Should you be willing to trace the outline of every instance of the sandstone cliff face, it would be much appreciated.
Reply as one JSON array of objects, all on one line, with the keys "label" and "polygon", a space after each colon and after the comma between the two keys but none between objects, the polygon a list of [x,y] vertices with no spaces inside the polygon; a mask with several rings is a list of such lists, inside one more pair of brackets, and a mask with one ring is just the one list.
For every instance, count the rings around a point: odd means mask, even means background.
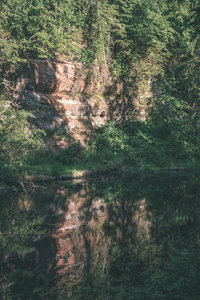
[{"label": "sandstone cliff face", "polygon": [[83,146],[93,135],[95,127],[106,124],[111,119],[118,121],[127,119],[133,112],[138,115],[139,120],[145,120],[145,100],[151,97],[151,81],[148,82],[148,88],[145,93],[138,85],[138,92],[134,98],[126,99],[123,92],[124,88],[122,82],[109,76],[108,72],[100,70],[99,67],[93,68],[91,70],[85,69],[83,64],[72,61],[66,61],[56,60],[52,61],[46,60],[29,60],[20,66],[13,75],[9,77],[7,84],[10,88],[13,84],[14,100],[18,106],[32,112],[35,116],[34,123],[39,127],[49,132],[51,137],[49,145],[52,147],[65,147],[74,141],[79,140]]},{"label": "sandstone cliff face", "polygon": [[[54,134],[55,143],[62,147],[68,145],[58,136],[67,136],[69,142],[73,140],[80,140],[83,145],[88,141],[95,127],[104,124],[108,121],[109,107],[105,98],[99,96],[102,92],[102,87],[96,79],[94,75],[90,80],[84,71],[82,64],[69,61],[58,61],[30,60],[25,63],[17,70],[15,79],[13,79],[14,85],[15,100],[19,106],[31,111],[36,116],[34,123],[39,127]],[[93,70],[93,74],[95,74],[99,70]]]}]

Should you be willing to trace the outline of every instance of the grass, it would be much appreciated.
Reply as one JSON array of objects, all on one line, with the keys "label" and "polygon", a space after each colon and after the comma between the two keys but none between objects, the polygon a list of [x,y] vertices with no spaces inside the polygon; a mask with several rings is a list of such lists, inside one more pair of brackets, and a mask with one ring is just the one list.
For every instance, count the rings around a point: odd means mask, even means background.
[{"label": "grass", "polygon": [[68,163],[59,161],[57,157],[40,157],[38,160],[36,159],[24,167],[25,172],[29,173],[34,172],[38,173],[51,175],[55,176],[67,174],[75,174],[81,171],[107,169],[111,168],[115,165],[117,165],[121,168],[122,172],[132,172],[151,171],[149,172],[158,171],[156,172],[165,171],[169,171],[200,170],[200,160],[192,161],[189,160],[185,161],[169,161],[169,164],[161,166],[151,163],[146,163],[141,161],[135,162],[134,161],[128,162],[125,156],[121,153],[115,154],[109,151],[105,151],[91,155],[90,157],[85,157],[75,158],[73,162]]},{"label": "grass", "polygon": [[24,165],[24,170],[27,172],[36,172],[54,175],[57,175],[70,174],[86,170],[99,169],[108,168],[121,161],[120,157],[113,157],[113,159],[110,159],[109,155],[99,155],[90,159],[75,159],[74,162],[68,163],[63,163],[59,161],[56,157],[52,157],[50,158],[46,157],[40,158],[37,162],[37,158],[29,164]]},{"label": "grass", "polygon": [[191,132],[191,126],[186,126],[188,131],[185,133],[182,127],[174,126],[173,122],[168,125],[167,130],[165,129],[163,134],[163,122],[161,119],[160,124],[135,122],[130,123],[126,126],[122,127],[118,127],[112,122],[98,129],[95,140],[88,145],[83,149],[79,141],[76,141],[67,148],[63,149],[56,153],[47,152],[41,155],[37,154],[33,160],[27,163],[24,169],[27,172],[34,172],[45,173],[56,176],[66,174],[73,174],[77,172],[94,169],[105,169],[112,168],[113,165],[119,164],[123,170],[134,172],[149,171],[170,171],[193,170],[200,170],[200,164],[199,141]]}]

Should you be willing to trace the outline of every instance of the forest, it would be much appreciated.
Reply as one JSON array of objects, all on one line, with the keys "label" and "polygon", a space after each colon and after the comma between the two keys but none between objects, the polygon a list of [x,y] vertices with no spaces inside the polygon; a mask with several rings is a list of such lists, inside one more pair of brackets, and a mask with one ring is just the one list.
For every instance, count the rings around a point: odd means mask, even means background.
[{"label": "forest", "polygon": [[[200,0],[0,0],[0,298],[9,300],[90,299],[191,300],[200,299],[200,250],[199,221],[200,203],[199,199],[200,137]],[[112,107],[118,107],[118,116],[111,114],[107,123],[88,131],[89,139],[84,145],[77,139],[69,140],[63,128],[58,128],[55,133],[35,124],[35,112],[15,103],[15,77],[8,77],[30,60],[53,62],[58,58],[82,65],[89,85],[94,77],[93,70],[99,69],[98,83],[104,92],[97,95],[100,99],[110,99],[110,90],[106,94],[102,79],[105,75],[120,86],[120,95],[112,92]],[[54,151],[48,145],[54,134],[60,135],[68,146]],[[151,97],[145,98],[140,97],[141,93],[150,93]],[[90,175],[83,180],[82,172]],[[81,97],[91,97],[83,92]]]},{"label": "forest", "polygon": [[[172,169],[181,169],[198,167],[200,152],[199,118],[200,84],[200,58],[199,54],[200,44],[200,21],[199,17],[200,9],[200,0],[60,0],[0,0],[0,69],[1,73],[0,84],[0,179],[1,185],[17,182],[22,174],[36,165],[40,171],[50,170],[47,164],[51,164],[56,173],[66,173],[66,169],[73,164],[73,168],[86,168],[97,167],[97,162],[110,164],[117,163],[139,170]],[[145,88],[151,79],[153,95],[146,105],[146,117],[144,121],[140,121],[134,112],[127,117],[122,109],[120,122],[113,121],[96,129],[95,137],[80,151],[79,142],[75,141],[69,148],[62,150],[62,154],[46,152],[45,146],[46,132],[30,124],[31,113],[24,110],[15,108],[12,104],[10,91],[5,87],[6,74],[18,65],[28,59],[48,59],[52,60],[57,56],[63,57],[83,63],[88,70],[96,66],[106,71],[123,85],[121,99],[126,107],[131,106],[138,94],[139,86]]]}]

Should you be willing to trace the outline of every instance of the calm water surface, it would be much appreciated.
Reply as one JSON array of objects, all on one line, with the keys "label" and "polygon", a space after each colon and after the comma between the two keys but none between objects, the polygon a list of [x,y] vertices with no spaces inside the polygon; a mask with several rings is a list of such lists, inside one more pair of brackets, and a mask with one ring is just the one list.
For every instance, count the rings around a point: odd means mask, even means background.
[{"label": "calm water surface", "polygon": [[19,195],[1,196],[0,207],[0,299],[96,299],[153,299],[166,299],[195,300],[200,299],[200,174],[170,174],[138,175],[126,177],[104,178],[81,182],[52,182],[44,185],[28,187],[27,192]]}]

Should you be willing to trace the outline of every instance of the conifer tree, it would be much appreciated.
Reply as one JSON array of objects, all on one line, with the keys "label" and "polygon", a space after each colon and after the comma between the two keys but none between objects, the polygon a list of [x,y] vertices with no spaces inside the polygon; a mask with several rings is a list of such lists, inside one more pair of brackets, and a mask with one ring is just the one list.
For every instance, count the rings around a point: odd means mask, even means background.
[{"label": "conifer tree", "polygon": [[19,56],[20,58],[33,57],[38,57],[45,58],[56,52],[63,52],[68,53],[73,50],[74,46],[73,39],[74,30],[77,19],[74,13],[76,6],[75,0],[64,0],[60,1],[51,0],[47,1],[35,0],[2,0],[0,4],[0,17],[1,51],[4,57],[11,60],[15,57]]}]

